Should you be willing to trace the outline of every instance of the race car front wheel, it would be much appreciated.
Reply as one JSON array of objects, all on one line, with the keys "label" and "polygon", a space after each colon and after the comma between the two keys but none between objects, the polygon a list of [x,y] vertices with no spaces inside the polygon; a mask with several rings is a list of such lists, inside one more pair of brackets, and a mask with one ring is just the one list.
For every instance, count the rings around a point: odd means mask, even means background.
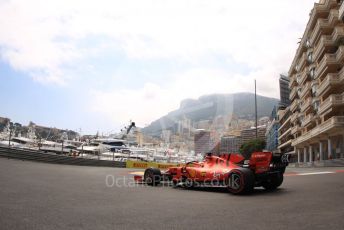
[{"label": "race car front wheel", "polygon": [[227,181],[226,180],[228,190],[233,194],[242,194],[249,193],[253,190],[254,186],[254,175],[252,171],[248,169],[242,168],[238,169],[233,170],[228,174]]},{"label": "race car front wheel", "polygon": [[158,186],[156,185],[160,184],[162,178],[161,171],[159,169],[155,168],[149,168],[145,170],[144,175],[144,181],[147,185],[154,186]]}]

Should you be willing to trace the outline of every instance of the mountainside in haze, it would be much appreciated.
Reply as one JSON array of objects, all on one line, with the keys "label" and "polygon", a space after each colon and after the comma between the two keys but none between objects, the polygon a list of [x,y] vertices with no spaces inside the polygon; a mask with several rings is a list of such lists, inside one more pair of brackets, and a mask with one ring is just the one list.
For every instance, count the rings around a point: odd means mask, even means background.
[{"label": "mountainside in haze", "polygon": [[[196,100],[192,99],[187,99],[182,101],[178,110],[173,111],[153,122],[142,130],[146,134],[155,136],[159,136],[162,130],[167,129],[173,130],[180,120],[187,118],[194,122],[198,122],[204,120],[214,120],[216,117],[232,115],[239,118],[250,120],[255,120],[255,101],[254,94],[250,93],[236,93],[234,94],[215,94],[203,96]],[[278,104],[279,100],[274,98],[270,98],[257,95],[258,118],[266,116],[270,116],[273,107]]]}]

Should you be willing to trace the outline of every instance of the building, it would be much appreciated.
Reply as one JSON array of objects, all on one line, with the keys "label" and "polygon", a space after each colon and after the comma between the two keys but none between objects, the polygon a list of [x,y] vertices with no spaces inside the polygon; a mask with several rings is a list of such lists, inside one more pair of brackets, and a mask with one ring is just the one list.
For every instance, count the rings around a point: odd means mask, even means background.
[{"label": "building", "polygon": [[172,132],[171,130],[162,130],[161,136],[161,140],[162,139],[164,143],[169,143],[171,142],[171,138]]},{"label": "building", "polygon": [[269,151],[276,151],[278,148],[278,130],[280,126],[279,123],[277,113],[277,108],[276,105],[273,109],[270,117],[270,121],[267,126],[266,135],[266,149]]},{"label": "building", "polygon": [[290,95],[289,80],[288,76],[286,76],[282,74],[280,74],[279,82],[280,94],[280,107],[288,107],[290,105],[290,101],[289,96]]},{"label": "building", "polygon": [[[246,129],[242,130],[241,133],[242,143],[246,143],[248,142],[256,139],[256,128],[254,127],[255,128]],[[263,140],[265,140],[266,126],[258,126],[257,131],[257,138]]]},{"label": "building", "polygon": [[195,153],[197,154],[201,153],[202,154],[209,152],[213,149],[214,145],[213,147],[211,139],[211,134],[209,131],[201,130],[196,130],[195,134],[194,135],[194,143]]},{"label": "building", "polygon": [[192,128],[193,130],[193,125],[191,119],[189,119],[185,117],[181,118],[183,119],[177,121],[177,132],[175,133],[179,134],[189,137],[190,137],[191,133]]},{"label": "building", "polygon": [[221,153],[238,153],[240,148],[242,144],[242,138],[239,136],[223,136],[225,137],[221,137],[220,152]]},{"label": "building", "polygon": [[290,122],[290,100],[289,77],[282,74],[280,74],[279,82],[280,94],[280,101],[279,106],[274,108],[271,114],[270,121],[267,127],[266,137],[267,147],[266,145],[267,150],[272,151],[278,151],[282,153],[292,153],[291,141],[290,130],[291,127]]},{"label": "building", "polygon": [[195,127],[198,129],[201,129],[210,130],[212,125],[212,121],[210,120],[203,120],[199,121],[195,123]]},{"label": "building", "polygon": [[323,161],[323,160],[344,157],[344,44],[344,7],[343,0],[324,0],[315,4],[310,14],[309,20],[292,63],[289,70],[290,81],[289,86],[291,90],[290,96],[291,104],[290,108],[291,114],[290,124],[292,128],[282,127],[280,128],[282,135],[287,136],[289,131],[294,138],[291,143],[296,153],[298,163],[304,162]]},{"label": "building", "polygon": [[292,141],[293,137],[291,134],[291,116],[290,107],[286,107],[288,108],[280,108],[277,113],[277,115],[278,121],[280,126],[278,130],[278,149],[281,153],[286,154],[286,153],[291,154],[295,153],[293,152]]}]

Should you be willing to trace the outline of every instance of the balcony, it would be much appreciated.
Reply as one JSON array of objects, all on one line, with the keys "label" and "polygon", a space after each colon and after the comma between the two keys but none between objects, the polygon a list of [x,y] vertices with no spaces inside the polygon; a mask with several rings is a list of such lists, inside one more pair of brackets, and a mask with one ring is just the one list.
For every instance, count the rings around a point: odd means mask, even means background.
[{"label": "balcony", "polygon": [[292,119],[290,120],[293,124],[295,122],[298,117],[299,113],[297,112],[298,113],[293,113],[290,118]]},{"label": "balcony", "polygon": [[302,105],[301,108],[301,112],[303,112],[311,106],[312,102],[312,100],[310,96]]},{"label": "balcony", "polygon": [[330,34],[333,27],[339,22],[338,17],[338,11],[334,9],[335,10],[331,10],[329,15],[327,19],[323,19],[323,18],[318,19],[316,24],[310,37],[310,40],[312,44],[317,44],[318,41],[321,35],[326,35]]},{"label": "balcony", "polygon": [[289,87],[290,88],[294,87],[295,85],[296,87],[296,75],[292,75],[290,78]]},{"label": "balcony", "polygon": [[287,141],[282,143],[280,140],[279,143],[278,149],[280,149],[292,144],[292,140],[291,139]]},{"label": "balcony", "polygon": [[303,70],[303,69],[305,66],[307,62],[307,56],[306,52],[304,52],[299,61],[298,67],[299,65],[299,70]]},{"label": "balcony", "polygon": [[335,130],[343,130],[344,128],[344,116],[335,116],[327,120],[321,124],[317,126],[313,129],[306,133],[302,135],[293,141],[292,145],[295,146],[302,143],[307,141],[320,135],[325,133],[337,131]]},{"label": "balcony", "polygon": [[339,20],[344,20],[344,4],[343,1],[339,10]]},{"label": "balcony", "polygon": [[311,82],[307,82],[302,88],[301,92],[300,93],[299,97],[302,98],[307,95],[308,91],[309,93],[311,89]]},{"label": "balcony", "polygon": [[317,90],[317,96],[323,95],[325,93],[329,90],[334,86],[339,86],[343,84],[344,84],[344,68],[342,68],[342,70],[338,73],[331,73],[327,75],[325,79],[321,82]]},{"label": "balcony", "polygon": [[[305,35],[310,33],[312,32],[311,30],[315,31],[314,30],[314,26],[317,22],[318,17],[319,18],[324,18],[328,17],[328,15],[331,9],[337,7],[337,2],[334,0],[329,0],[324,3],[315,3],[315,8],[311,11],[310,18],[304,33]],[[298,48],[290,70],[289,71],[289,75],[291,75],[295,73],[295,67],[297,59],[299,59],[302,54],[306,49],[305,45],[307,40],[307,36],[303,36],[303,37]],[[311,39],[311,44],[315,44],[312,41]]]},{"label": "balcony", "polygon": [[297,93],[297,87],[293,87],[290,93],[289,99],[292,101],[293,101]]},{"label": "balcony", "polygon": [[344,60],[344,45],[341,45],[336,52],[336,60],[341,64],[343,64]]},{"label": "balcony", "polygon": [[335,42],[339,41],[340,39],[344,38],[344,26],[336,26],[331,36],[332,37],[332,41]]},{"label": "balcony", "polygon": [[320,57],[321,57],[323,53],[327,51],[328,53],[329,48],[334,47],[339,40],[343,38],[344,38],[344,27],[342,26],[336,26],[334,29],[334,30],[331,35],[322,35],[319,42],[317,44],[313,54],[313,60],[317,62]]},{"label": "balcony", "polygon": [[294,126],[293,128],[292,126],[291,133],[293,135],[299,132],[300,130],[301,132],[301,128],[298,126]]},{"label": "balcony", "polygon": [[320,40],[314,52],[313,57],[315,62],[319,61],[318,60],[325,51],[327,47],[334,46],[334,41],[333,41],[331,36],[329,35],[323,35]]},{"label": "balcony", "polygon": [[283,138],[287,137],[287,135],[291,134],[291,128],[289,128],[284,132],[282,134],[280,130],[279,133],[281,133],[278,138],[278,140],[282,140]]},{"label": "balcony", "polygon": [[298,105],[299,101],[300,100],[296,99],[291,103],[290,109],[293,113],[296,109]]},{"label": "balcony", "polygon": [[334,65],[338,66],[342,65],[342,64],[344,57],[344,45],[340,46],[335,54],[325,54],[318,66],[318,67],[315,74],[316,78],[320,78],[322,75],[326,73],[329,68],[330,65]]},{"label": "balcony", "polygon": [[313,114],[308,114],[310,115],[307,115],[304,119],[301,124],[302,127],[304,127],[311,123],[311,122],[313,119]]},{"label": "balcony", "polygon": [[303,85],[308,78],[308,72],[309,68],[305,68],[301,75],[300,76],[299,85]]},{"label": "balcony", "polygon": [[337,106],[344,105],[344,92],[343,94],[339,94],[331,95],[325,100],[320,104],[319,110],[319,114],[323,114],[324,113],[331,108]]},{"label": "balcony", "polygon": [[[284,130],[282,129],[288,128],[289,130],[290,125],[291,117],[289,117],[282,123],[284,124],[280,124],[280,126],[278,130],[280,132]],[[278,121],[281,122],[281,121],[282,120]]]}]

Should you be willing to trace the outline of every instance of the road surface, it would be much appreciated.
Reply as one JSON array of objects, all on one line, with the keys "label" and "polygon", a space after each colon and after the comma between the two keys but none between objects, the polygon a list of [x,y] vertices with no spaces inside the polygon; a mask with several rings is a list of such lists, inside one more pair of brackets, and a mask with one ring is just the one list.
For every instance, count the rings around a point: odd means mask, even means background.
[{"label": "road surface", "polygon": [[268,192],[262,189],[256,189],[252,195],[238,196],[232,195],[222,188],[197,188],[190,190],[180,188],[162,187],[152,187],[132,183],[132,177],[130,173],[136,170],[114,168],[58,165],[0,158],[0,225],[2,230],[25,229],[33,230],[44,229],[166,229],[319,229],[342,229],[344,225],[344,169],[336,168],[304,169],[288,169],[283,185],[276,192]]}]

